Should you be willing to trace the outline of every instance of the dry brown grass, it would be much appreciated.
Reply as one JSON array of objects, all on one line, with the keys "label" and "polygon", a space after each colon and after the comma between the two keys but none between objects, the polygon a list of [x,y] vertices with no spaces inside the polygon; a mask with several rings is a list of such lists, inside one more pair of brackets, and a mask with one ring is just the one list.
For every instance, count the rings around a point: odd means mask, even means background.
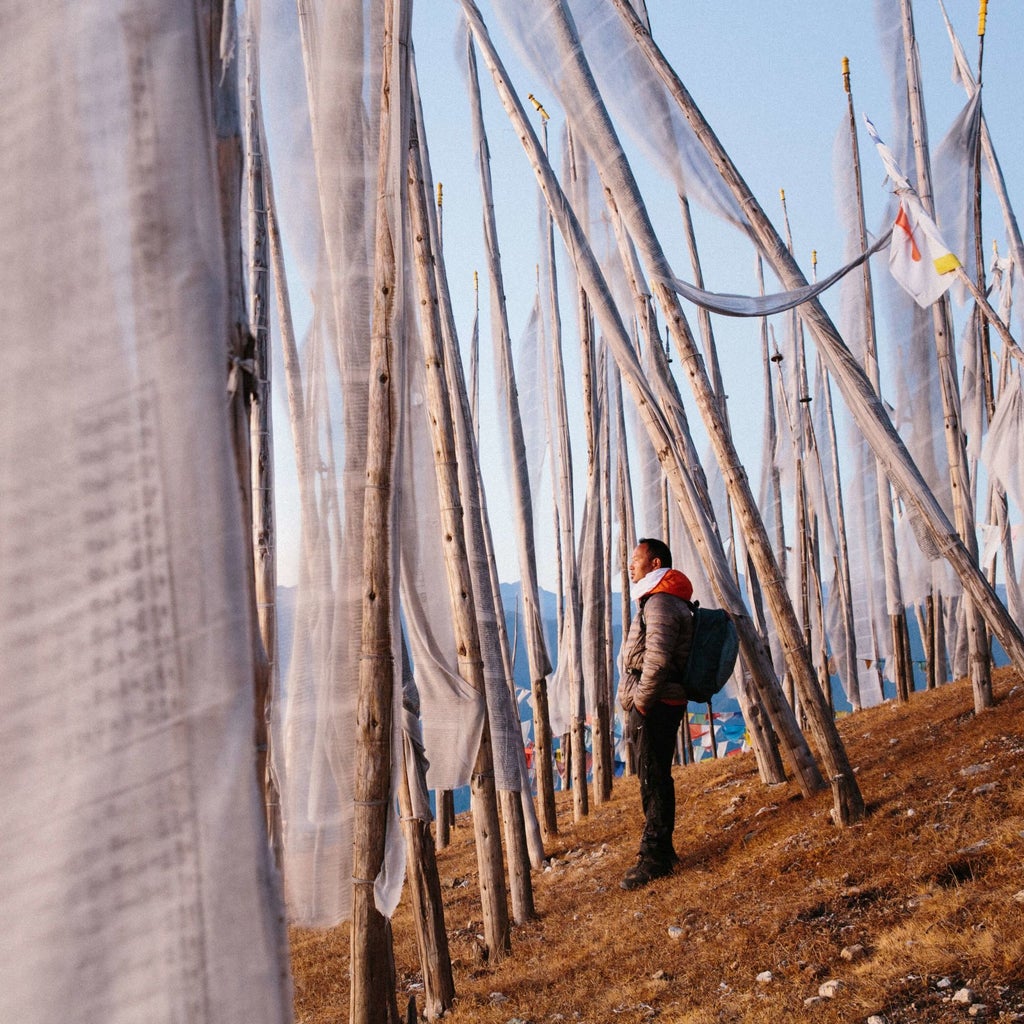
[{"label": "dry brown grass", "polygon": [[[533,876],[539,919],[513,927],[513,954],[499,963],[481,962],[476,951],[481,929],[471,826],[460,820],[452,846],[438,854],[458,997],[452,1023],[635,1022],[864,1022],[873,1013],[895,1022],[970,1020],[969,1009],[949,998],[961,987],[971,987],[991,1020],[1024,1020],[1024,964],[1024,685],[1007,669],[995,675],[996,708],[975,718],[966,681],[915,695],[907,705],[888,704],[844,718],[839,725],[869,810],[865,822],[843,830],[830,823],[831,794],[804,800],[791,782],[771,789],[760,783],[751,754],[676,769],[680,866],[674,875],[631,894],[619,889],[619,879],[633,861],[641,822],[636,779],[617,780],[612,800],[574,825],[570,800],[559,798],[559,838],[549,846],[550,868]],[[292,930],[296,1020],[302,1024],[348,1021],[348,927],[322,932]],[[393,921],[401,1008],[412,992],[423,1003],[408,906],[404,902]],[[831,978],[844,983],[835,997],[806,1005]]]}]

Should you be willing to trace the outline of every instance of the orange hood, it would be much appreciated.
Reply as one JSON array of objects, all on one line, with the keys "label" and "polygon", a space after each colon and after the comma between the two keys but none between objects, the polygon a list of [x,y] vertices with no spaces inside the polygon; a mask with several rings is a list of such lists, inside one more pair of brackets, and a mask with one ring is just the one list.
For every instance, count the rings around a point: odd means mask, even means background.
[{"label": "orange hood", "polygon": [[693,593],[693,585],[687,576],[678,570],[669,568],[662,578],[645,596],[649,596],[656,593],[669,593],[686,601],[690,601]]}]

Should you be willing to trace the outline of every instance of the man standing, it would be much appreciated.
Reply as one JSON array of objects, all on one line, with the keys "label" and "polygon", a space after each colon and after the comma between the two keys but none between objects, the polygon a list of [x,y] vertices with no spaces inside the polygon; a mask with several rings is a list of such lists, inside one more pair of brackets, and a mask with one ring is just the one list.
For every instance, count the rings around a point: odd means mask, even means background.
[{"label": "man standing", "polygon": [[622,878],[621,887],[628,890],[642,887],[654,879],[670,874],[678,859],[672,844],[675,816],[675,793],[671,770],[677,734],[688,700],[681,680],[693,637],[694,621],[689,603],[693,587],[688,577],[673,568],[670,550],[662,540],[641,538],[630,561],[631,597],[639,606],[623,648],[623,675],[619,690],[619,702],[629,717],[628,725],[634,736],[644,822],[637,864]]}]

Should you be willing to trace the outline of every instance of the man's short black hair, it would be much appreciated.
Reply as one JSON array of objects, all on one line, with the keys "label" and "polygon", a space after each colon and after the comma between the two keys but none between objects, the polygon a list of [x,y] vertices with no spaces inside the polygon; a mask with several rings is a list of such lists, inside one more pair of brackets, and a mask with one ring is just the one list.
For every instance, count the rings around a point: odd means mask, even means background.
[{"label": "man's short black hair", "polygon": [[649,555],[652,560],[655,558],[659,559],[663,568],[672,568],[672,556],[669,547],[662,540],[655,538],[640,538],[637,544],[646,546]]}]

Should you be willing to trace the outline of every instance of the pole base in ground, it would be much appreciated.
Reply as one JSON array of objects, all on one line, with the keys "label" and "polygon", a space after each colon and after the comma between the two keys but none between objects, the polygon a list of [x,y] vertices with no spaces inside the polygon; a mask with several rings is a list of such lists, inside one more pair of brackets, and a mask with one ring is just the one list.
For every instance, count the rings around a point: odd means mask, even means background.
[{"label": "pole base in ground", "polygon": [[851,777],[843,775],[837,775],[830,778],[833,795],[833,805],[831,816],[836,824],[842,826],[850,826],[863,820],[866,816],[866,811],[862,795],[856,781]]}]

